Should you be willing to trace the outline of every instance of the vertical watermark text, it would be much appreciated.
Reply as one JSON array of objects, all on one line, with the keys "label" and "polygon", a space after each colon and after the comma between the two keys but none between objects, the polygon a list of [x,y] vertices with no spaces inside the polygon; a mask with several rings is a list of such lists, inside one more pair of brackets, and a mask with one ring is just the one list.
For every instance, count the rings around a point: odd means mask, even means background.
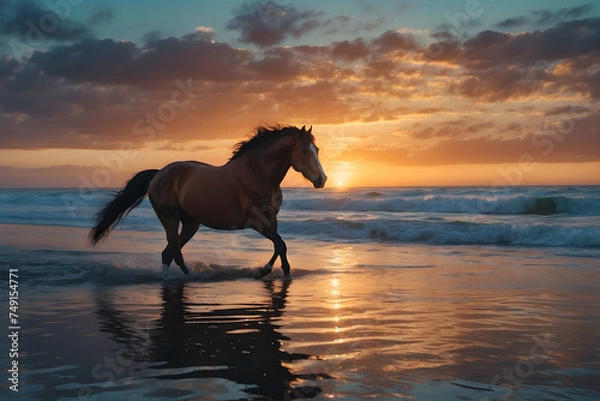
[{"label": "vertical watermark text", "polygon": [[8,317],[9,321],[8,328],[9,348],[8,353],[9,357],[8,378],[10,385],[9,387],[11,391],[18,392],[19,390],[19,336],[21,327],[19,321],[19,282],[18,269],[9,269],[8,274],[8,292],[9,296],[8,301]]}]

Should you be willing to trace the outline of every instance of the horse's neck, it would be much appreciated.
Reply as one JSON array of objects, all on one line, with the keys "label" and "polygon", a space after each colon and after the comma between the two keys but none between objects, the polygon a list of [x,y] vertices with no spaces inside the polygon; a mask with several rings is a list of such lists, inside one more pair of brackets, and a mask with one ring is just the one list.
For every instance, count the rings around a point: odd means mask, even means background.
[{"label": "horse's neck", "polygon": [[259,157],[261,159],[257,162],[262,163],[263,173],[268,180],[276,186],[278,187],[284,178],[291,166],[291,150],[293,146],[288,140],[282,139],[281,141],[273,145],[272,147],[265,149]]},{"label": "horse's neck", "polygon": [[252,175],[251,181],[275,188],[279,186],[291,166],[291,150],[294,145],[285,139],[283,139],[268,148],[247,154],[236,160],[237,162],[246,164],[242,167],[243,173]]}]

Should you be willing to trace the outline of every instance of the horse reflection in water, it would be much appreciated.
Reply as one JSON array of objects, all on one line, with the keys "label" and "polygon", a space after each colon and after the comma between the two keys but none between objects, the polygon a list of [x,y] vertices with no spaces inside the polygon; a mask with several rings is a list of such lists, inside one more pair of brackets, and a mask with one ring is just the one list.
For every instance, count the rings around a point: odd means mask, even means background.
[{"label": "horse reflection in water", "polygon": [[[290,339],[276,330],[280,327],[276,323],[283,313],[290,281],[283,281],[278,291],[273,281],[265,281],[264,286],[270,298],[266,303],[200,312],[191,311],[193,305],[187,302],[184,284],[164,285],[162,289],[162,310],[159,320],[154,323],[149,336],[132,328],[133,323],[105,297],[100,297],[98,311],[101,323],[101,330],[109,332],[115,341],[126,344],[127,356],[139,362],[151,362],[151,369],[162,371],[153,378],[169,380],[196,379],[225,379],[248,386],[243,390],[251,395],[251,399],[280,400],[315,397],[322,390],[315,386],[291,386],[295,380],[312,380],[330,377],[324,373],[305,375],[294,374],[283,364],[299,360],[314,359],[310,355],[287,352],[281,349],[281,341]],[[203,391],[200,382],[198,390]]]}]

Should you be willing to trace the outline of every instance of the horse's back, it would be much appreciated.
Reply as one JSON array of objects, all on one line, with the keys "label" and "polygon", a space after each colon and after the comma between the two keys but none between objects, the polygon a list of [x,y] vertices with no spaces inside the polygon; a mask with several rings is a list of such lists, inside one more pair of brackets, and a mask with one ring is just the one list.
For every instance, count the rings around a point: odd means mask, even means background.
[{"label": "horse's back", "polygon": [[149,186],[148,195],[153,206],[166,207],[164,208],[180,206],[180,199],[182,190],[184,189],[194,172],[197,168],[211,170],[216,169],[216,167],[206,163],[194,161],[177,161],[169,164],[160,170],[153,179]]},{"label": "horse's back", "polygon": [[149,198],[155,209],[161,209],[185,212],[198,222],[213,228],[229,229],[241,227],[244,220],[243,213],[240,209],[239,195],[232,175],[226,166],[216,167],[206,163],[198,162],[174,162],[164,167],[155,177],[149,189]]}]

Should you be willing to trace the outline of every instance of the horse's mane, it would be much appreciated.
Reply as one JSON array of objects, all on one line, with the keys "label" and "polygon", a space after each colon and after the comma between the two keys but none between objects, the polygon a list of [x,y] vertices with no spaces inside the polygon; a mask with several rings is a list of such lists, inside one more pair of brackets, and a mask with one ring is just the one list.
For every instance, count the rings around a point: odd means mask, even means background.
[{"label": "horse's mane", "polygon": [[314,138],[310,132],[302,130],[294,126],[277,124],[273,125],[258,126],[250,138],[246,140],[237,143],[230,160],[233,160],[243,155],[252,150],[260,148],[284,136],[298,132],[310,135],[310,139],[314,141]]}]

